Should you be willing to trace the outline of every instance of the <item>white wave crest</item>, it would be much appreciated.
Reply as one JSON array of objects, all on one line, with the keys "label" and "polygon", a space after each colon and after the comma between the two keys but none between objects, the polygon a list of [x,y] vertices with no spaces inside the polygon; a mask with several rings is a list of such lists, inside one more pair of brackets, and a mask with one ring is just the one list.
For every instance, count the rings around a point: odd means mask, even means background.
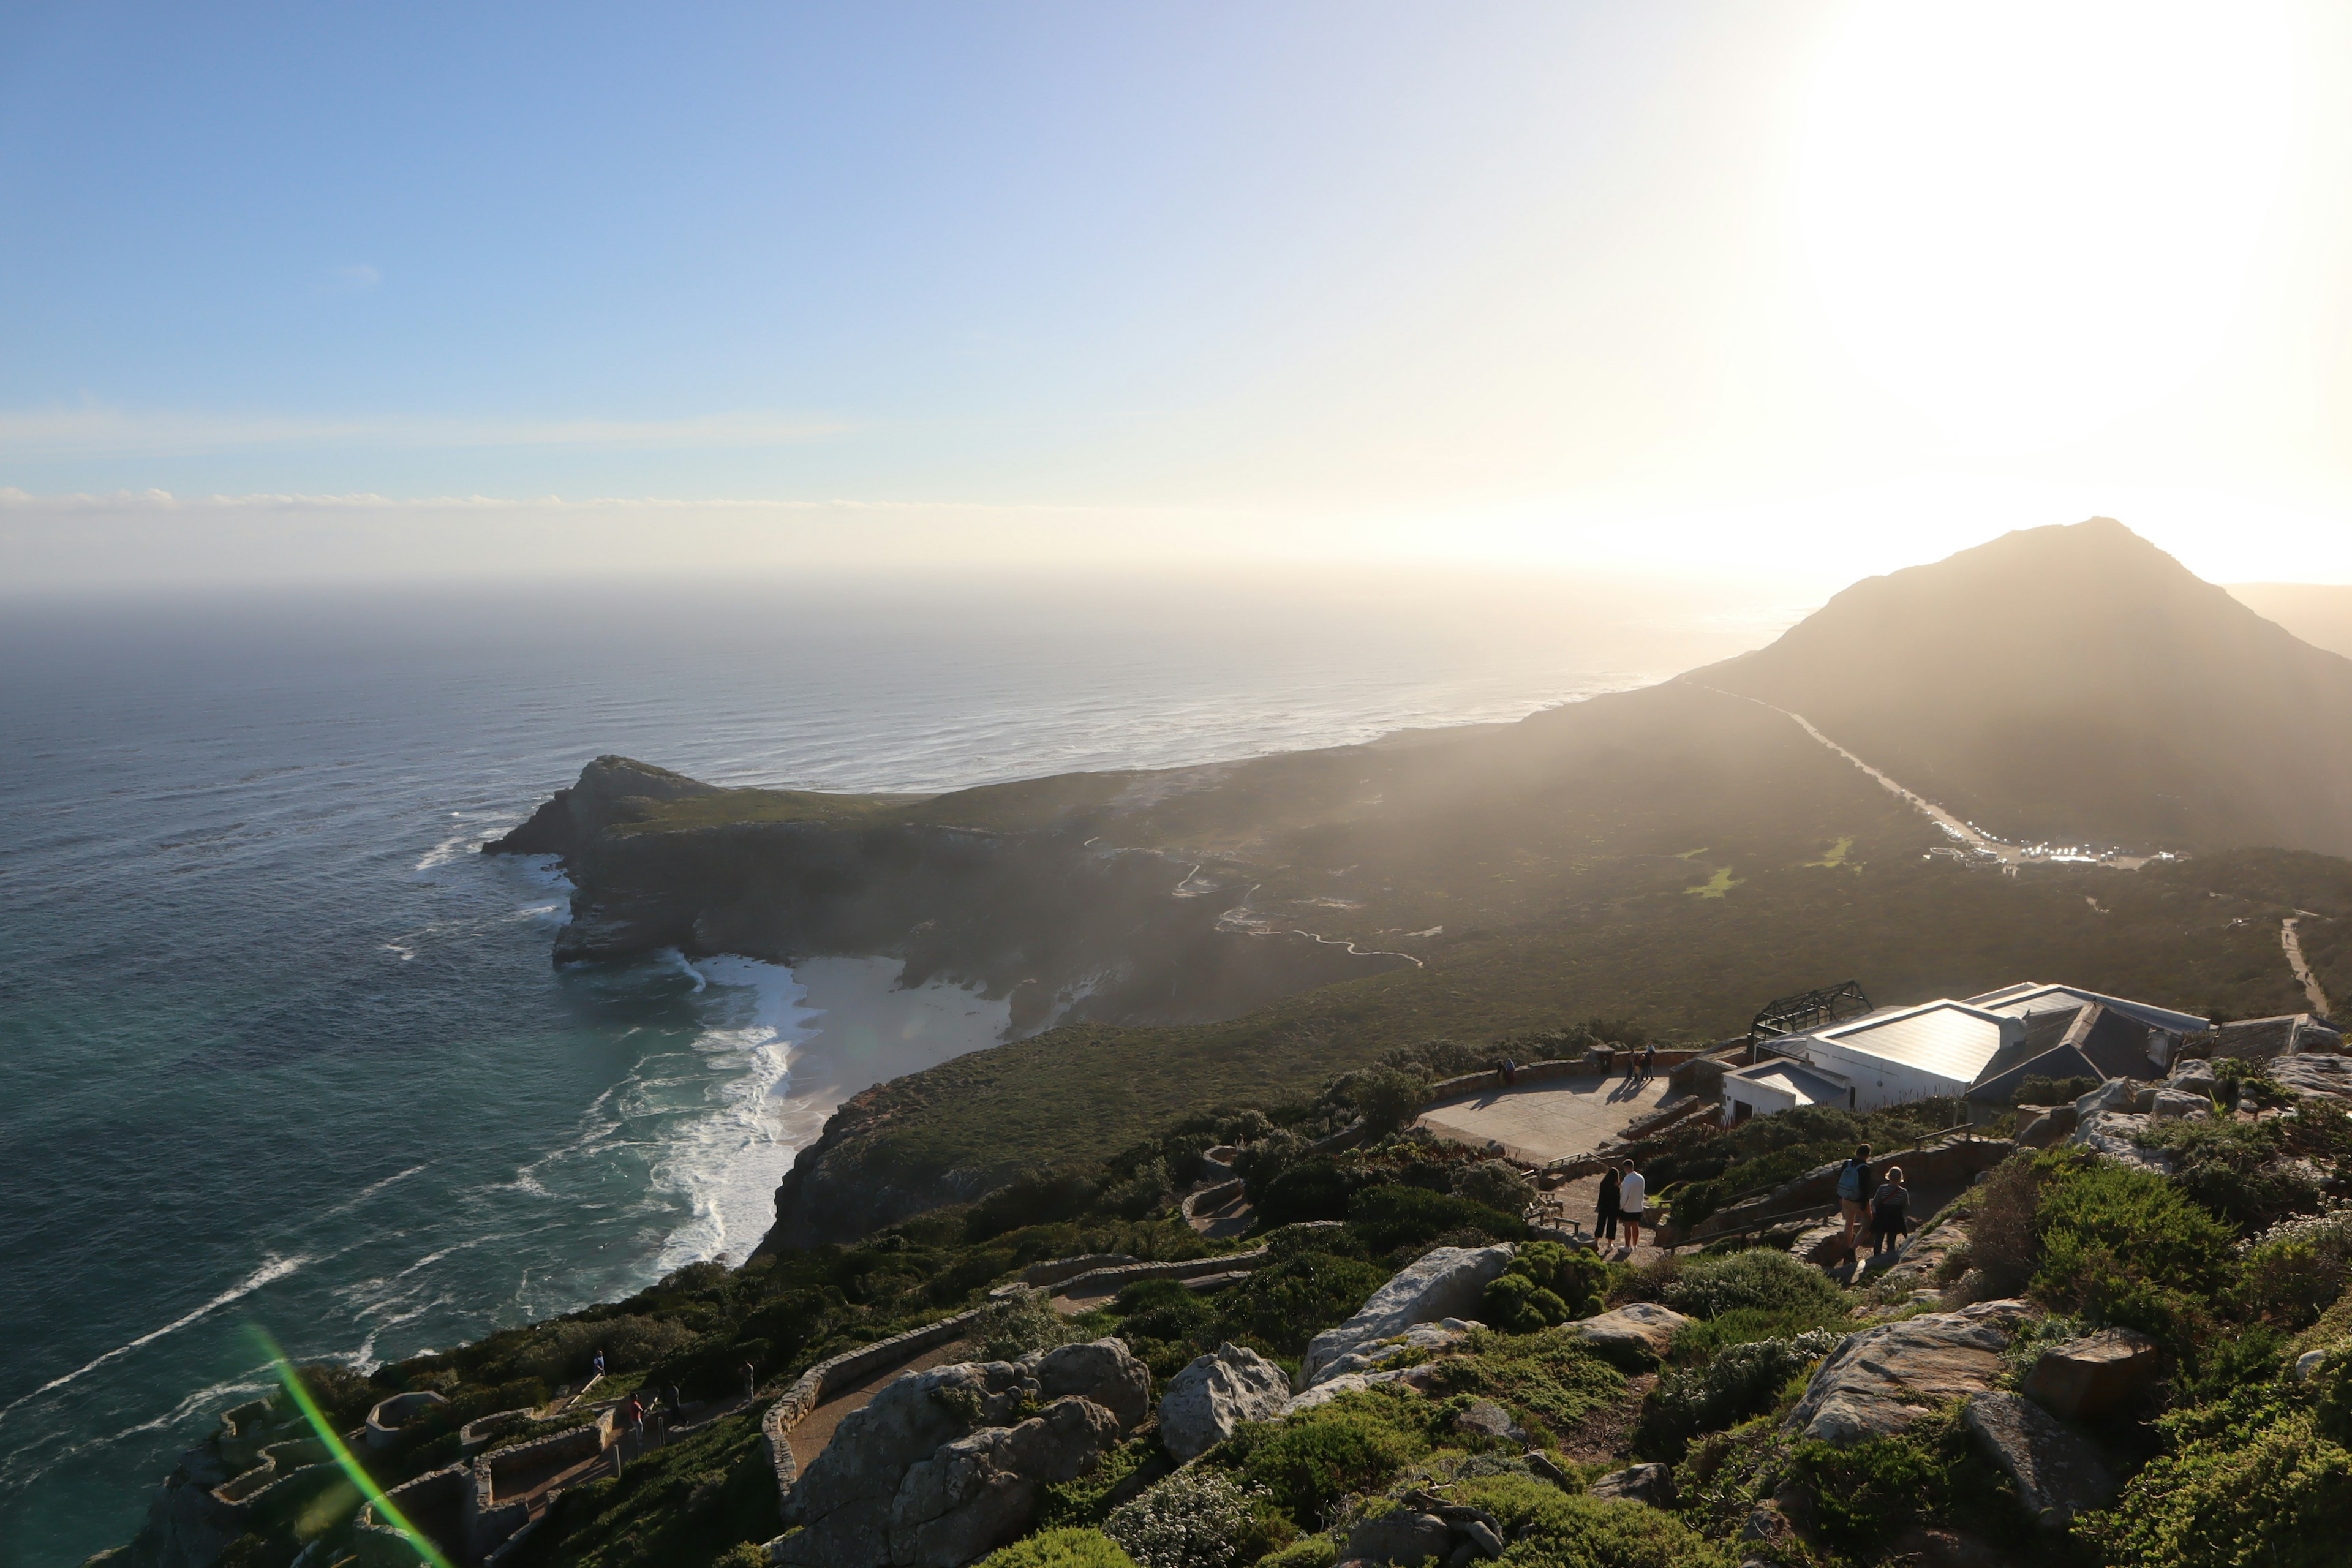
[{"label": "white wave crest", "polygon": [[19,1406],[73,1383],[92,1371],[188,1326],[316,1260],[309,1255],[299,1255],[289,1258],[270,1257],[238,1283],[173,1321],[105,1352],[79,1367],[53,1379],[0,1408],[0,1421]]}]

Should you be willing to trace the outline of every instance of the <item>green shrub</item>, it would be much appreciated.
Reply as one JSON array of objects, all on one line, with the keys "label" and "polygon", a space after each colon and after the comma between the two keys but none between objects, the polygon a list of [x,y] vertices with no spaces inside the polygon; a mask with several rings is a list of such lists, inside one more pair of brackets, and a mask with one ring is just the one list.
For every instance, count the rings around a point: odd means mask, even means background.
[{"label": "green shrub", "polygon": [[1525,1274],[1508,1270],[1489,1283],[1483,1293],[1481,1316],[1488,1324],[1512,1333],[1528,1333],[1568,1321],[1570,1316],[1570,1305],[1552,1290],[1538,1285]]},{"label": "green shrub", "polygon": [[[387,1396],[388,1391],[342,1363],[312,1363],[299,1367],[299,1375],[305,1390],[335,1432],[345,1432],[360,1425],[375,1404]],[[542,1403],[547,1395],[542,1385],[538,1397]]]},{"label": "green shrub", "polygon": [[1833,1550],[1871,1562],[1893,1535],[1921,1516],[1940,1513],[1953,1489],[1954,1457],[1923,1435],[1907,1432],[1897,1436],[1869,1437],[1843,1446],[1821,1442],[1800,1443],[1791,1452],[1791,1472],[1813,1498],[1815,1528],[1821,1540]]},{"label": "green shrub", "polygon": [[1148,1433],[1129,1438],[1113,1448],[1086,1472],[1067,1481],[1049,1483],[1041,1489],[1036,1521],[1042,1527],[1100,1525],[1111,1510],[1166,1474],[1174,1465],[1154,1435]]},{"label": "green shrub", "polygon": [[982,1311],[971,1336],[980,1344],[982,1360],[1014,1361],[1033,1351],[1051,1348],[1088,1337],[1087,1333],[1052,1308],[1045,1291],[1032,1289],[988,1304]]},{"label": "green shrub", "polygon": [[1253,1205],[1262,1225],[1269,1226],[1308,1221],[1343,1218],[1355,1184],[1331,1158],[1318,1156],[1288,1165],[1269,1180]]},{"label": "green shrub", "polygon": [[1852,1321],[1843,1308],[1832,1313],[1813,1305],[1777,1310],[1737,1308],[1710,1319],[1694,1321],[1677,1332],[1668,1359],[1676,1366],[1686,1368],[1704,1365],[1730,1347],[1764,1341],[1793,1339],[1816,1330],[1848,1331]]},{"label": "green shrub", "polygon": [[[1095,1529],[1068,1527],[1046,1530],[1002,1548],[981,1560],[978,1568],[1137,1568],[1134,1559],[1113,1540]],[[764,1568],[767,1560],[762,1547],[756,1547],[759,1568]]]},{"label": "green shrub", "polygon": [[1453,1181],[1454,1193],[1483,1206],[1510,1215],[1523,1215],[1534,1196],[1535,1189],[1515,1166],[1503,1160],[1486,1160],[1463,1170]]},{"label": "green shrub", "polygon": [[2173,1180],[2189,1197],[2245,1233],[2262,1229],[2291,1215],[2310,1212],[2319,1206],[2319,1188],[2304,1168],[2280,1160],[2284,1139],[2277,1122],[2250,1124],[2208,1118],[2163,1119],[2141,1130],[2135,1139],[2141,1146],[2167,1151],[2175,1162]]},{"label": "green shrub", "polygon": [[1717,1257],[1701,1257],[1680,1262],[1659,1284],[1658,1296],[1664,1305],[1687,1315],[1709,1319],[1738,1309],[1786,1312],[1803,1310],[1843,1316],[1847,1303],[1843,1292],[1824,1273],[1779,1251],[1757,1249]]},{"label": "green shrub", "polygon": [[[730,1548],[714,1562],[711,1568],[767,1568],[768,1559],[764,1543],[756,1542],[742,1542]],[[1013,1568],[1014,1566],[998,1563],[1004,1553],[999,1552],[986,1561],[995,1568]],[[1062,1564],[1055,1561],[1051,1568],[1062,1568]],[[1068,1568],[1082,1568],[1082,1564],[1071,1563]],[[1118,1564],[1108,1564],[1105,1568],[1118,1568]],[[1027,1568],[1024,1563],[1018,1568]]]},{"label": "green shrub", "polygon": [[1417,1394],[1384,1385],[1340,1397],[1279,1422],[1245,1425],[1207,1456],[1206,1466],[1234,1473],[1246,1488],[1267,1495],[1302,1528],[1317,1528],[1329,1506],[1346,1494],[1376,1489],[1432,1449],[1427,1426],[1433,1414],[1428,1401]]},{"label": "green shrub", "polygon": [[2285,1220],[2265,1231],[2248,1249],[2242,1268],[2241,1298],[2249,1310],[2292,1331],[2307,1327],[2352,1284],[2352,1209],[2341,1209],[2324,1215]]},{"label": "green shrub", "polygon": [[1557,1435],[1570,1431],[1593,1411],[1623,1397],[1624,1375],[1582,1346],[1574,1331],[1562,1329],[1528,1336],[1479,1335],[1467,1342],[1466,1352],[1433,1362],[1428,1374],[1433,1394],[1465,1394],[1490,1399],[1511,1409],[1522,1422]]},{"label": "green shrub", "polygon": [[2012,1105],[2057,1106],[2070,1104],[2099,1088],[2101,1080],[2083,1076],[2054,1078],[2040,1075],[2030,1075],[2023,1079],[2010,1099]]},{"label": "green shrub", "polygon": [[575,1386],[590,1374],[592,1359],[599,1348],[604,1352],[609,1372],[617,1373],[644,1369],[683,1351],[698,1337],[691,1328],[677,1319],[623,1314],[598,1320],[565,1319],[538,1328],[516,1363],[517,1370],[552,1384],[568,1381]]},{"label": "green shrub", "polygon": [[1142,1568],[1235,1568],[1253,1561],[1274,1542],[1265,1541],[1249,1491],[1223,1471],[1193,1465],[1183,1468],[1110,1514],[1102,1530]]},{"label": "green shrub", "polygon": [[1346,1093],[1370,1132],[1376,1135],[1403,1128],[1413,1121],[1430,1098],[1430,1082],[1419,1074],[1391,1067],[1381,1067],[1351,1076]]},{"label": "green shrub", "polygon": [[1350,1317],[1388,1279],[1386,1271],[1360,1260],[1312,1250],[1300,1251],[1255,1271],[1249,1279],[1217,1294],[1213,1323],[1206,1332],[1239,1342],[1249,1342],[1288,1356],[1302,1353],[1313,1335]]},{"label": "green shrub", "polygon": [[1523,1219],[1494,1210],[1464,1197],[1392,1183],[1370,1186],[1356,1194],[1349,1203],[1347,1219],[1374,1253],[1386,1253],[1406,1246],[1423,1246],[1456,1232],[1475,1231],[1496,1240],[1516,1240],[1527,1235]]},{"label": "green shrub", "polygon": [[1722,1547],[1708,1542],[1673,1514],[1631,1501],[1600,1500],[1565,1493],[1549,1483],[1520,1475],[1494,1475],[1464,1481],[1450,1494],[1465,1504],[1486,1510],[1496,1517],[1509,1545],[1501,1562],[1509,1568],[1729,1568],[1738,1559]]},{"label": "green shrub", "polygon": [[2233,1259],[2230,1229],[2162,1176],[2070,1151],[2046,1161],[2052,1178],[2040,1193],[2036,1219],[2041,1257],[2032,1283],[2035,1293],[2060,1306],[2075,1309],[2099,1322],[2132,1328],[2178,1341],[2228,1278]]},{"label": "green shrub", "polygon": [[2352,1519],[2352,1451],[2318,1429],[2314,1412],[2274,1388],[2246,1389],[2217,1406],[2175,1414],[2158,1422],[2174,1439],[2173,1450],[2153,1461],[2133,1479],[2111,1510],[2078,1519],[2074,1531],[2115,1568],[2326,1568],[2345,1561],[2344,1521]]},{"label": "green shrub", "polygon": [[1258,1568],[1332,1568],[1338,1560],[1339,1545],[1328,1534],[1306,1535],[1260,1560]]},{"label": "green shrub", "polygon": [[1724,1429],[1772,1410],[1789,1381],[1833,1350],[1842,1336],[1817,1329],[1792,1339],[1756,1341],[1727,1347],[1704,1367],[1664,1371],[1643,1402],[1633,1440],[1634,1452],[1643,1458],[1676,1464],[1683,1458],[1690,1441],[1701,1432]]}]

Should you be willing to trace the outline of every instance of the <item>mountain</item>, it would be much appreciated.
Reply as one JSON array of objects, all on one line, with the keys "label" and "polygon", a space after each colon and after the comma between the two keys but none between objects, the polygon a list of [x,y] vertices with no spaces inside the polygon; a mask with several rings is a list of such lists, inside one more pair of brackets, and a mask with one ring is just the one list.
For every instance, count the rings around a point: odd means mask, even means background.
[{"label": "mountain", "polygon": [[2229,591],[2238,600],[2312,646],[2352,658],[2352,585],[2298,584],[2244,584],[2231,585]]},{"label": "mountain", "polygon": [[2352,855],[2352,659],[2310,646],[2109,518],[2012,533],[1944,561],[1857,583],[1769,647],[1685,678],[1801,714],[1832,738],[1960,816],[2002,837],[2201,850],[2261,844]]},{"label": "mountain", "polygon": [[[2284,1013],[2305,1005],[2282,950],[2279,921],[2303,908],[2302,948],[2333,994],[2352,989],[2352,865],[2305,849],[2228,850],[2230,845],[2352,846],[2336,780],[2347,723],[2303,721],[2346,710],[2352,663],[2305,646],[2111,521],[2013,535],[1942,563],[1855,585],[1767,650],[1653,688],[1567,705],[1514,723],[1402,733],[1374,743],[1162,772],[1057,775],[919,799],[701,788],[660,770],[607,757],[502,847],[564,852],[579,889],[558,957],[619,960],[672,946],[786,960],[835,952],[903,957],[908,983],[947,975],[1012,998],[1014,1040],[859,1095],[800,1156],[779,1197],[779,1244],[845,1239],[1045,1166],[1097,1160],[1187,1107],[1273,1103],[1387,1050],[1439,1037],[1485,1041],[1601,1016],[1689,1040],[1736,1034],[1769,997],[1854,977],[1881,1003],[1974,994],[2027,978],[2059,979],[2209,1015]],[[1789,716],[1793,711],[1900,782],[2000,832],[2197,849],[2196,858],[2129,871],[2038,864],[2008,877],[1956,858],[1939,827]]]}]

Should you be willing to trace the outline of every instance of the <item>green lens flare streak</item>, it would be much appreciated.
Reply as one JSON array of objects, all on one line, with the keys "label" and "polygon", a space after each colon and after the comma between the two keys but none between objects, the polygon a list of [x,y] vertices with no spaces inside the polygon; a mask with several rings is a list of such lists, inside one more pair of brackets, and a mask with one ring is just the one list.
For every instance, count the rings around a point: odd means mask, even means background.
[{"label": "green lens flare streak", "polygon": [[409,1521],[352,1455],[317,1406],[295,1369],[269,1332],[255,1324],[249,1331],[269,1360],[281,1385],[342,1472],[375,1509],[379,1519],[403,1533],[430,1568],[455,1568],[448,1559]]}]

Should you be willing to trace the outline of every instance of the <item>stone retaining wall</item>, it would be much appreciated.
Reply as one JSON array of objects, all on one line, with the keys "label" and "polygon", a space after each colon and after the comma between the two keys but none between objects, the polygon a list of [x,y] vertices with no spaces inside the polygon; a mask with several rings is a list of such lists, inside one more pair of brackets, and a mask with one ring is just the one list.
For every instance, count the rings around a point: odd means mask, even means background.
[{"label": "stone retaining wall", "polygon": [[[1433,1082],[1423,1110],[1473,1093],[1569,1078],[1607,1076],[1616,1068],[1619,1053],[1602,1049],[1586,1057],[1517,1065],[1513,1083],[1507,1086],[1497,1069],[1486,1069]],[[1709,1047],[1705,1048],[1662,1050],[1655,1053],[1654,1069],[1663,1070],[1679,1068],[1685,1064],[1709,1056],[1720,1047]]]},{"label": "stone retaining wall", "polygon": [[962,1338],[977,1324],[982,1310],[977,1309],[842,1353],[810,1367],[772,1404],[762,1417],[761,1430],[776,1484],[780,1509],[797,1480],[797,1463],[789,1445],[789,1434],[827,1398],[870,1377],[874,1373]]},{"label": "stone retaining wall", "polygon": [[[1915,1187],[1957,1182],[1964,1186],[2007,1157],[2017,1146],[2012,1140],[1961,1136],[1946,1138],[1921,1148],[1874,1153],[1871,1163],[1875,1171],[1895,1163],[1905,1170],[1907,1183]],[[1840,1163],[1821,1166],[1766,1194],[1726,1208],[1698,1223],[1681,1242],[1694,1243],[1737,1230],[1756,1220],[1833,1203]]]}]

